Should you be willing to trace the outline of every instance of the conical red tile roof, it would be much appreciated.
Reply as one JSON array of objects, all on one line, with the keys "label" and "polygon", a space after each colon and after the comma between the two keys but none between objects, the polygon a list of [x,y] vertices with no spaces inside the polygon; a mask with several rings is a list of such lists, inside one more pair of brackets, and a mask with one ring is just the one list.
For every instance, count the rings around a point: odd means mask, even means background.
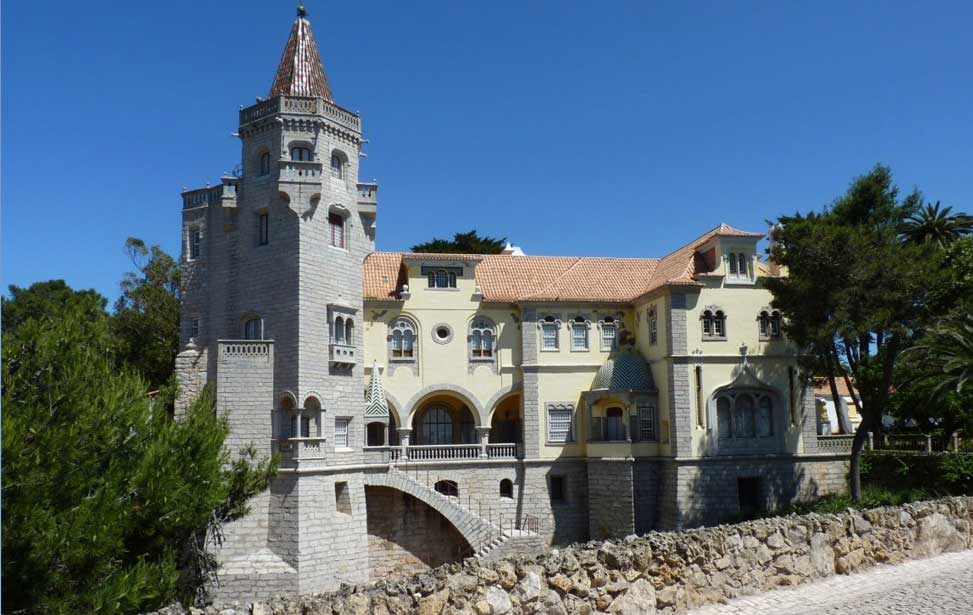
[{"label": "conical red tile roof", "polygon": [[294,23],[276,74],[269,96],[271,98],[283,95],[289,96],[317,97],[335,103],[326,77],[318,49],[309,23],[301,6]]}]

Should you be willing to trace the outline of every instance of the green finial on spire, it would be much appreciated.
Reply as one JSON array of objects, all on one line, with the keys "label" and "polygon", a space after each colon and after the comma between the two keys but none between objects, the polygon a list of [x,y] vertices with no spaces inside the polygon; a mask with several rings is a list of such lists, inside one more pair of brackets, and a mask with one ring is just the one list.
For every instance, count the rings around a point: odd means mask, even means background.
[{"label": "green finial on spire", "polygon": [[297,16],[300,18],[304,18],[307,16],[307,12],[302,0],[299,0],[297,7]]}]

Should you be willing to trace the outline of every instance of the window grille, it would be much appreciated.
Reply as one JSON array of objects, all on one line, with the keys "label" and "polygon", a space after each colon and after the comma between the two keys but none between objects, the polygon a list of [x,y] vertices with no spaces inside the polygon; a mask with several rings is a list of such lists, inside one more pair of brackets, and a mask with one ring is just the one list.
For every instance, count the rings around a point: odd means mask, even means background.
[{"label": "window grille", "polygon": [[544,323],[542,326],[542,334],[543,344],[542,346],[544,350],[556,350],[558,346],[557,343],[557,326],[553,323]]},{"label": "window grille", "polygon": [[656,421],[656,410],[654,406],[648,405],[639,405],[637,409],[639,437],[639,441],[652,441],[656,440],[656,431],[655,427]]},{"label": "window grille", "polygon": [[613,322],[606,322],[602,324],[601,337],[602,350],[611,350],[615,349],[616,341],[617,325]]},{"label": "window grille", "polygon": [[576,319],[576,322],[572,324],[572,350],[588,350],[588,328],[586,323],[581,320],[580,321]]},{"label": "window grille", "polygon": [[565,443],[573,440],[572,425],[573,411],[566,409],[561,409],[549,408],[548,413],[548,440],[553,443]]}]

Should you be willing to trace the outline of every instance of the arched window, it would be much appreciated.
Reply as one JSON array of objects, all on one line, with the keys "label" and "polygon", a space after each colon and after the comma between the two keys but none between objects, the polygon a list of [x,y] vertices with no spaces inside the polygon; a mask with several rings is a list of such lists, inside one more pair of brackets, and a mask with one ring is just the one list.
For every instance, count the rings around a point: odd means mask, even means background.
[{"label": "arched window", "polygon": [[259,164],[259,175],[262,176],[268,175],[270,172],[270,152],[265,152],[261,154]]},{"label": "arched window", "polygon": [[458,497],[459,493],[458,486],[455,480],[441,480],[435,483],[435,490],[444,496],[453,497]]},{"label": "arched window", "polygon": [[470,357],[473,359],[489,359],[493,358],[495,351],[494,343],[495,341],[495,326],[492,320],[482,317],[477,317],[470,323]]},{"label": "arched window", "polygon": [[426,410],[421,423],[421,429],[422,443],[427,445],[452,444],[453,434],[453,422],[449,412],[444,406],[433,406]]},{"label": "arched window", "polygon": [[330,213],[328,217],[329,231],[329,245],[340,248],[345,248],[345,221],[344,217],[337,213]]},{"label": "arched window", "polygon": [[313,154],[310,148],[299,146],[295,146],[290,149],[291,160],[296,161],[313,161]]},{"label": "arched window", "polygon": [[340,179],[344,178],[343,177],[343,162],[341,158],[337,155],[333,154],[330,160],[331,176]]},{"label": "arched window", "polygon": [[263,339],[263,331],[262,320],[258,317],[253,317],[246,320],[243,327],[243,338],[246,340],[259,340]]},{"label": "arched window", "polygon": [[349,317],[345,321],[345,333],[344,337],[346,345],[354,345],[354,328],[353,319]]},{"label": "arched window", "polygon": [[702,333],[704,338],[726,338],[726,328],[725,315],[723,311],[718,309],[706,309],[701,316],[702,328]]},{"label": "arched window", "polygon": [[582,316],[576,316],[571,324],[571,338],[572,340],[571,351],[585,351],[589,349],[588,332],[588,321]]},{"label": "arched window", "polygon": [[334,339],[335,343],[340,344],[345,344],[345,325],[343,316],[338,316],[335,320],[333,330],[334,328]]},{"label": "arched window", "polygon": [[499,488],[499,494],[501,498],[513,499],[513,482],[509,479],[504,479],[500,481]]},{"label": "arched window", "polygon": [[736,440],[773,437],[774,429],[773,409],[774,405],[772,397],[765,392],[756,390],[730,390],[719,393],[716,400],[718,439],[723,440]]},{"label": "arched window", "polygon": [[394,320],[390,326],[390,357],[394,359],[413,359],[416,355],[415,342],[417,337],[415,324],[409,319],[400,317]]}]

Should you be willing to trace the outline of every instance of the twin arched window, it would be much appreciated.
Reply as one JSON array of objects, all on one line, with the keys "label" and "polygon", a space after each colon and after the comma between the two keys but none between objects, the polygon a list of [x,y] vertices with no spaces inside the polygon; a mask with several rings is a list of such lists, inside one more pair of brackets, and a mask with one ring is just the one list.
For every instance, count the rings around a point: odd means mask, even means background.
[{"label": "twin arched window", "polygon": [[401,317],[394,320],[390,326],[390,356],[394,359],[413,359],[416,355],[416,350],[415,346],[417,337],[416,325],[411,320]]},{"label": "twin arched window", "polygon": [[354,324],[352,318],[339,315],[335,319],[333,326],[333,337],[334,343],[344,345],[354,345]]},{"label": "twin arched window", "polygon": [[758,316],[759,330],[759,337],[764,340],[777,339],[782,336],[782,318],[780,312],[776,310],[762,310]]},{"label": "twin arched window", "polygon": [[728,262],[729,276],[733,278],[742,279],[749,279],[749,257],[744,253],[728,253],[727,256]]},{"label": "twin arched window", "polygon": [[716,398],[718,438],[722,440],[736,440],[769,437],[773,435],[774,428],[773,421],[773,401],[769,395],[761,391],[739,390],[730,390],[718,394]]},{"label": "twin arched window", "polygon": [[726,318],[724,312],[719,309],[706,309],[701,316],[702,328],[702,334],[704,338],[726,338]]},{"label": "twin arched window", "polygon": [[495,346],[496,336],[494,323],[490,319],[483,317],[478,317],[473,320],[470,325],[470,357],[473,359],[492,359],[495,353]]}]

